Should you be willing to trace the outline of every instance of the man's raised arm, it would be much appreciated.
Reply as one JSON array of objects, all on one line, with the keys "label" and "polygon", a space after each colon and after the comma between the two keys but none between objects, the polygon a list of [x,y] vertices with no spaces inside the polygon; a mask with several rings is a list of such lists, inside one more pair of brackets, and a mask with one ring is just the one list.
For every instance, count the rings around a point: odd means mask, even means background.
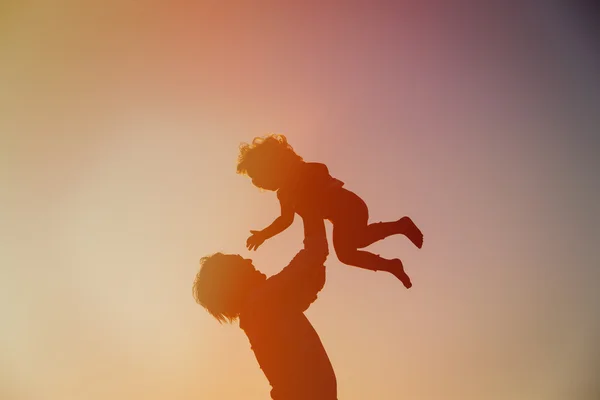
[{"label": "man's raised arm", "polygon": [[316,217],[304,217],[304,247],[282,271],[268,279],[267,284],[271,304],[277,308],[300,311],[305,311],[317,297],[317,293],[323,288],[325,281],[325,270],[324,263],[328,255],[328,246],[323,218]]},{"label": "man's raised arm", "polygon": [[328,256],[328,245],[326,235],[325,227],[323,219],[317,216],[309,216],[303,218],[304,230],[304,250],[300,251],[306,253],[306,257],[316,264],[323,264]]}]

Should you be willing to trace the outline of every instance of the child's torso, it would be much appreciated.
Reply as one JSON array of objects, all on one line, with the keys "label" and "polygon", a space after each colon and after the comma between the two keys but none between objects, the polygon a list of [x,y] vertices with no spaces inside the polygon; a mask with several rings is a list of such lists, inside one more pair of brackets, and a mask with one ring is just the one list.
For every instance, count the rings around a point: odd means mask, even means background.
[{"label": "child's torso", "polygon": [[325,219],[330,219],[335,212],[335,199],[341,191],[347,191],[343,188],[344,182],[332,177],[324,164],[318,163],[304,163],[292,179],[279,189],[277,193],[279,200],[292,206],[298,215],[303,216],[310,212],[317,212]]}]

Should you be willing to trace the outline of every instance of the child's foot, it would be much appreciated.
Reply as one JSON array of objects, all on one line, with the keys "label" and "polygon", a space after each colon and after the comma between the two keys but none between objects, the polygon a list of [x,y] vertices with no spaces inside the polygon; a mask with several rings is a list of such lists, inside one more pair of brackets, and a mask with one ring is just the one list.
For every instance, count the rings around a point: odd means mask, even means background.
[{"label": "child's foot", "polygon": [[400,259],[394,259],[390,261],[390,267],[389,272],[391,273],[399,279],[408,290],[412,285],[410,278],[404,270],[402,262]]},{"label": "child's foot", "polygon": [[423,235],[419,228],[418,228],[410,218],[405,216],[398,221],[402,226],[402,232],[416,247],[420,249],[423,244]]}]

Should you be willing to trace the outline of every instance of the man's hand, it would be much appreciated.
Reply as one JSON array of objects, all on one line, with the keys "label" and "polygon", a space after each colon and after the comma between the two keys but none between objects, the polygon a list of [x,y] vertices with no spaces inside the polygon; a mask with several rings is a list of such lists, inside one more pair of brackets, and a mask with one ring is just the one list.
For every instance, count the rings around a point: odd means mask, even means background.
[{"label": "man's hand", "polygon": [[250,250],[257,250],[264,242],[267,239],[262,232],[263,231],[259,231],[251,230],[252,235],[247,239],[246,245],[249,251]]}]

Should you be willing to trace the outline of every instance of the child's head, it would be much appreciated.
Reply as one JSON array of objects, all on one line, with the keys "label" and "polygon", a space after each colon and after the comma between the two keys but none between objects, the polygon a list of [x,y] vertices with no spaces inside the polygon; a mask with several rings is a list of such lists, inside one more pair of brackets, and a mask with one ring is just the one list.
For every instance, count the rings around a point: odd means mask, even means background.
[{"label": "child's head", "polygon": [[284,135],[273,134],[262,137],[255,137],[251,144],[243,143],[240,147],[240,152],[238,159],[237,172],[240,174],[247,174],[252,180],[254,185],[260,188],[268,190],[278,190],[285,179],[287,171],[297,162],[302,161],[302,157],[296,154]]},{"label": "child's head", "polygon": [[200,261],[201,267],[195,278],[193,286],[193,295],[197,303],[201,305],[221,323],[234,321],[240,314],[244,299],[251,289],[265,280],[266,276],[255,269],[251,260],[245,259],[238,255],[217,253],[210,256],[203,257]]}]

